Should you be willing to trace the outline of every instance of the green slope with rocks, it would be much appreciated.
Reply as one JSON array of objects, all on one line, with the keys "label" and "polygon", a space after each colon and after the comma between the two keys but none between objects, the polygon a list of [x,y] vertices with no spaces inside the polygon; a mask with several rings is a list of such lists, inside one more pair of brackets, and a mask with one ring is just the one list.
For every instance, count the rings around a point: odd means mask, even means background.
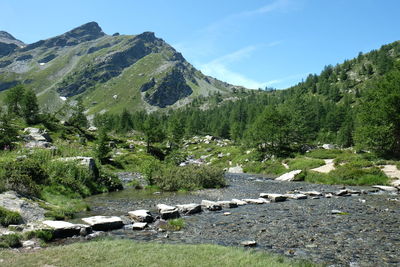
[{"label": "green slope with rocks", "polygon": [[183,56],[167,43],[150,32],[134,35],[105,34],[96,22],[90,22],[61,35],[52,38],[27,45],[5,32],[0,33],[0,99],[4,98],[4,92],[20,83],[36,91],[43,110],[55,111],[66,102],[74,103],[77,98],[81,99],[88,110],[88,114],[107,111],[119,112],[125,109],[132,111],[145,109],[150,111],[168,107],[178,107],[188,104],[196,97],[217,94],[228,97],[239,88],[204,75],[185,60]]}]

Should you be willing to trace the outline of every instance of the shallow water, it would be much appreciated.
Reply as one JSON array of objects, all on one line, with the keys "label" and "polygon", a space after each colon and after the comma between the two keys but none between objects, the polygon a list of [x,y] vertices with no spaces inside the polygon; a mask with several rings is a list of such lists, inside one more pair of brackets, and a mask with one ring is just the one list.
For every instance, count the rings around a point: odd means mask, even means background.
[{"label": "shallow water", "polygon": [[[232,246],[239,246],[243,240],[257,240],[257,249],[284,254],[291,257],[308,259],[337,266],[400,266],[400,202],[388,200],[400,197],[386,194],[369,194],[359,196],[296,200],[259,205],[250,205],[214,212],[205,211],[199,214],[184,217],[187,226],[180,232],[158,232],[151,227],[144,231],[120,230],[111,231],[106,235],[144,241],[151,241],[171,243],[209,243]],[[203,190],[190,193],[166,193],[156,194],[152,191],[129,189],[117,192],[93,196],[86,199],[92,210],[78,215],[82,217],[97,215],[126,215],[128,211],[139,209],[148,209],[156,215],[156,205],[162,203],[171,205],[193,203],[200,203],[202,199],[215,200],[230,200],[234,198],[258,198],[260,193],[285,193],[296,189],[307,191],[334,192],[340,190],[339,186],[320,185],[295,182],[278,182],[265,178],[242,174],[237,175],[227,174],[229,186],[222,189]],[[344,212],[348,215],[333,215],[331,211],[335,209]],[[356,189],[370,190],[369,186]],[[226,210],[232,214],[225,216]]]}]

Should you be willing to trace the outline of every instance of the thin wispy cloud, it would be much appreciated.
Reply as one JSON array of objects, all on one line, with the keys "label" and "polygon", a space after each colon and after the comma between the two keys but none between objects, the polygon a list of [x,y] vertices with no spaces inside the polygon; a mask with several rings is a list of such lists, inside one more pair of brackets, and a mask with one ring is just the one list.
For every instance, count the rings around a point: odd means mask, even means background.
[{"label": "thin wispy cloud", "polygon": [[257,49],[257,46],[251,45],[240,49],[231,53],[215,59],[205,64],[200,64],[199,67],[204,74],[212,76],[220,79],[232,84],[244,86],[253,89],[264,88],[266,84],[265,82],[260,82],[249,78],[239,73],[235,72],[230,69],[230,64],[238,62],[242,60],[250,57],[253,52]]}]

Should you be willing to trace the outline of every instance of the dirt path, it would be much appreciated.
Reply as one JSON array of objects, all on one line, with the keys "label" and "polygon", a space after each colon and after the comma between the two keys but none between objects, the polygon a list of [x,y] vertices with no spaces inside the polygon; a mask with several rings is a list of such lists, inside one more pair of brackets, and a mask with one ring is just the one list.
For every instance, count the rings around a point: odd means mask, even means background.
[{"label": "dirt path", "polygon": [[328,173],[333,170],[335,169],[334,164],[334,159],[325,159],[325,165],[321,166],[317,168],[311,169],[313,171],[321,173]]},{"label": "dirt path", "polygon": [[398,170],[396,165],[383,165],[382,171],[390,178],[393,180],[389,183],[392,185],[395,186],[400,186],[400,170]]}]

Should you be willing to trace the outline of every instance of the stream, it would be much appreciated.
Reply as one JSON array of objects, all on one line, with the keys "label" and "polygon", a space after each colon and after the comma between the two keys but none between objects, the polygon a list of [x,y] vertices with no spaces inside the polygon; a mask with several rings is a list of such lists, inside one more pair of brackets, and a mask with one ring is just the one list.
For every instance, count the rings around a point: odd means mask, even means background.
[{"label": "stream", "polygon": [[[232,246],[241,246],[240,243],[247,240],[254,240],[258,243],[255,249],[282,254],[299,259],[305,259],[334,266],[400,266],[400,196],[373,192],[372,187],[348,187],[353,189],[364,190],[367,194],[327,198],[295,200],[258,205],[247,205],[220,211],[205,211],[201,213],[184,217],[186,225],[183,230],[175,232],[160,232],[151,227],[141,231],[136,231],[120,229],[107,232],[107,235],[120,238],[127,238],[139,241],[151,241],[163,243],[197,244],[204,243]],[[194,203],[200,203],[202,199],[215,200],[225,200],[249,198],[258,198],[260,193],[286,193],[293,190],[329,192],[336,192],[344,187],[312,184],[300,182],[278,182],[267,178],[245,174],[227,174],[228,187],[220,189],[210,189],[193,192],[167,192],[157,193],[147,190],[126,189],[121,191],[93,196],[86,199],[92,211],[79,214],[75,222],[80,222],[79,218],[97,215],[110,215],[125,216],[130,210],[147,209],[157,215],[156,205],[161,203],[171,205]],[[332,210],[341,210],[343,214],[332,214]],[[223,214],[230,211],[230,215]]]}]

